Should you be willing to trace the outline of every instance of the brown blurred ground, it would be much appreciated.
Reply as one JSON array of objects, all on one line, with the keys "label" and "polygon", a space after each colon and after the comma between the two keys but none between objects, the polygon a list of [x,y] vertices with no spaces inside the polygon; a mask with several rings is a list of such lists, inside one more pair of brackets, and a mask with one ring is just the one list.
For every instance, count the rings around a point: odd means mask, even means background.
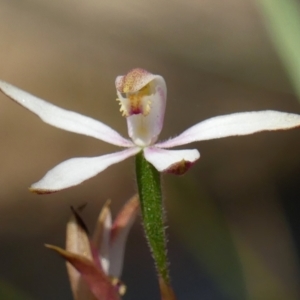
[{"label": "brown blurred ground", "polygon": [[[125,120],[119,115],[113,79],[135,67],[141,67],[165,77],[168,87],[168,103],[162,139],[177,134],[194,123],[212,116],[240,111],[271,109],[300,113],[300,108],[281,65],[269,40],[262,21],[253,1],[226,0],[172,1],[140,1],[136,0],[112,1],[75,1],[1,0],[0,5],[0,78],[58,105],[99,119],[126,135]],[[295,183],[300,176],[300,131],[294,130],[289,132],[263,133],[253,136],[210,141],[192,145],[200,150],[202,156],[191,172],[182,178],[168,177],[164,182],[168,212],[170,239],[170,252],[175,289],[181,299],[299,299],[297,237],[297,203],[300,191]],[[42,123],[39,119],[0,95],[0,239],[0,278],[27,292],[35,299],[70,299],[63,263],[42,247],[43,242],[63,245],[65,223],[69,214],[69,206],[88,202],[86,217],[91,226],[103,202],[108,198],[113,199],[115,210],[135,191],[133,159],[112,167],[96,177],[77,187],[53,195],[41,197],[28,193],[27,186],[41,178],[48,169],[69,157],[101,155],[118,149],[99,141],[59,130]],[[157,293],[151,262],[138,224],[130,238],[125,267],[125,279],[129,286],[128,299],[153,299]],[[236,264],[230,270],[231,260]]]}]

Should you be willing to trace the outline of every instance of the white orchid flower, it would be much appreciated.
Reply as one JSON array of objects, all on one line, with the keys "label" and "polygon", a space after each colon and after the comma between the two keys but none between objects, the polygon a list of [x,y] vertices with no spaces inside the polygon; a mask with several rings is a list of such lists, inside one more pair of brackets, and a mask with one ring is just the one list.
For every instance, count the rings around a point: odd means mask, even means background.
[{"label": "white orchid flower", "polygon": [[199,159],[200,155],[197,149],[187,150],[166,150],[170,148],[195,142],[231,136],[251,134],[257,132],[264,131],[288,129],[300,126],[300,115],[269,110],[265,111],[235,113],[211,118],[194,125],[176,137],[163,142],[156,143],[163,126],[167,92],[165,81],[162,76],[152,74],[142,69],[134,69],[125,75],[116,77],[116,87],[121,114],[126,118],[130,140],[123,137],[110,127],[100,122],[77,113],[60,108],[0,80],[0,90],[12,99],[37,115],[46,123],[65,130],[94,137],[106,142],[126,149],[122,151],[95,157],[72,158],[61,163],[48,172],[41,180],[31,186],[32,191],[38,193],[51,193],[77,185],[101,172],[110,166],[122,161],[143,151],[146,160],[152,164],[158,171],[178,174],[182,174]]}]

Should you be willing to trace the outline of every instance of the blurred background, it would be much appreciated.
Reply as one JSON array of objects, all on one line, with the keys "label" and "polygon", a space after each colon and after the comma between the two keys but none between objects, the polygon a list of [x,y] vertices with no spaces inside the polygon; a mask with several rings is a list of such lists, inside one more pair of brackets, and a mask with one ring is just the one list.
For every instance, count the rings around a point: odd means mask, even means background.
[{"label": "blurred background", "polygon": [[[115,77],[127,73],[131,68],[140,67],[165,77],[168,88],[168,102],[161,140],[175,135],[197,122],[213,116],[235,112],[270,109],[300,113],[300,104],[297,98],[300,82],[300,71],[296,36],[299,17],[295,8],[300,3],[287,0],[202,0],[194,1],[134,0],[85,0],[0,0],[0,78],[55,104],[100,120],[127,136],[126,120],[120,116],[114,84]],[[296,130],[274,132],[202,142],[189,146],[199,148],[201,159],[186,175],[179,177],[163,175],[163,186],[166,207],[172,280],[178,299],[201,300],[264,300],[299,299],[300,209],[300,131]],[[43,247],[44,242],[64,247],[65,226],[70,214],[70,207],[88,203],[83,215],[91,230],[105,199],[112,198],[114,214],[118,211],[126,200],[135,193],[134,160],[130,159],[111,167],[101,174],[77,187],[53,195],[38,196],[29,192],[26,188],[41,178],[48,170],[67,158],[85,156],[95,156],[118,150],[117,148],[95,139],[63,131],[45,124],[36,117],[1,94],[0,103],[0,299],[16,300],[20,299],[35,300],[72,299],[63,259]],[[124,300],[136,299],[149,300],[160,299],[153,264],[146,244],[139,219],[130,234],[126,254],[123,280],[129,288]]]}]

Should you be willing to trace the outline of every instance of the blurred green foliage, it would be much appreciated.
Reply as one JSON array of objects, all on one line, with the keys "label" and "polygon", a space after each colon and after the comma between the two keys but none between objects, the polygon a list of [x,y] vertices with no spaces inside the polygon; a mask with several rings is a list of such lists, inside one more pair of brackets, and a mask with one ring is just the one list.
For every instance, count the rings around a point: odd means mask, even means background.
[{"label": "blurred green foliage", "polygon": [[18,290],[14,287],[6,282],[2,281],[0,281],[0,299],[13,300],[32,300],[34,299],[26,295],[21,291]]},{"label": "blurred green foliage", "polygon": [[186,179],[170,177],[165,176],[165,181],[171,188],[167,191],[171,194],[168,195],[171,205],[167,209],[170,213],[172,224],[176,227],[176,231],[185,244],[204,268],[218,284],[223,292],[226,296],[236,300],[247,299],[245,285],[242,270],[237,251],[234,245],[232,237],[227,223],[222,213],[213,200],[203,191],[199,193],[199,182],[190,177],[190,180]]},{"label": "blurred green foliage", "polygon": [[295,0],[256,0],[262,12],[263,18],[270,33],[272,40],[293,84],[299,100],[300,100],[300,31],[300,3]]}]

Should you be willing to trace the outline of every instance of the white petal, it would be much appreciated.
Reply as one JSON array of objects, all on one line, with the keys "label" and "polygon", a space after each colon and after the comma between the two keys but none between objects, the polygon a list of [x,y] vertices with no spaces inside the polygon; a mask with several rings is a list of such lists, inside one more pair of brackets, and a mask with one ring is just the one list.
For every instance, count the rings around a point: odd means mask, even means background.
[{"label": "white petal", "polygon": [[108,275],[108,271],[110,266],[110,238],[112,223],[112,219],[110,207],[110,200],[108,200],[103,207],[99,215],[95,230],[93,236],[93,241],[94,245],[99,254],[100,259],[102,268],[106,275]]},{"label": "white petal", "polygon": [[139,200],[138,195],[135,195],[127,202],[117,216],[113,224],[111,234],[111,238],[110,259],[109,276],[120,278],[121,276],[123,265],[124,255],[126,243],[127,238],[130,230],[135,220],[139,210]]},{"label": "white petal", "polygon": [[90,178],[96,175],[111,165],[122,161],[129,157],[134,155],[138,153],[141,149],[136,147],[137,148],[131,148],[118,152],[97,157],[85,158],[73,158],[65,161],[61,163],[48,172],[40,181],[36,183],[31,186],[30,190],[37,193],[42,194],[52,193],[73,186],[77,185]]},{"label": "white petal", "polygon": [[125,147],[132,147],[132,142],[124,138],[114,130],[108,126],[98,121],[75,112],[69,111],[58,107],[26,92],[5,82],[0,81],[0,90],[12,99],[40,117],[45,122],[53,126],[69,131],[93,137],[118,146]]},{"label": "white petal", "polygon": [[174,138],[161,143],[156,144],[157,147],[168,148],[204,140],[216,139],[231,136],[252,134],[256,132],[289,129],[300,126],[300,115],[268,110],[270,111],[245,112],[213,117],[197,124],[191,127],[178,136]]},{"label": "white petal", "polygon": [[136,145],[144,147],[155,143],[162,129],[164,117],[167,93],[166,84],[162,76],[152,74],[142,69],[134,69],[124,76],[118,76],[116,80],[116,84],[118,99],[121,105],[121,111],[127,118],[128,134]]},{"label": "white petal", "polygon": [[171,173],[179,175],[183,174],[192,166],[195,161],[199,159],[200,155],[198,150],[194,149],[190,150],[166,150],[154,147],[149,147],[144,149],[144,155],[147,161],[151,163],[158,171],[163,172]]}]

